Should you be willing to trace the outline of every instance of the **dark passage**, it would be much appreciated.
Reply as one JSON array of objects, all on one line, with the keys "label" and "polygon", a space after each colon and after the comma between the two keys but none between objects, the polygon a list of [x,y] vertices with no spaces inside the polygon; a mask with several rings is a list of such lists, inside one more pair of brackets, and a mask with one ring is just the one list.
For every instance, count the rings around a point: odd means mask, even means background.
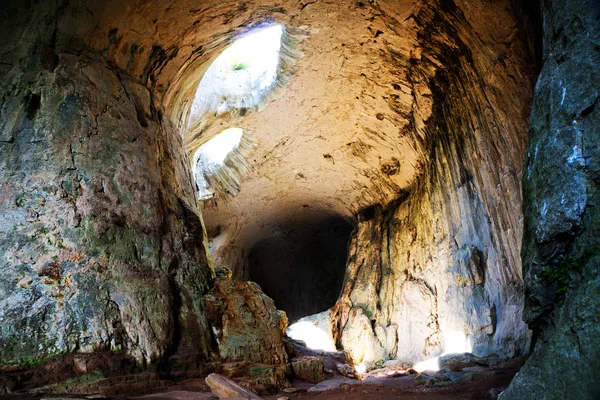
[{"label": "dark passage", "polygon": [[273,298],[277,307],[287,312],[290,322],[305,316],[324,311],[335,304],[343,282],[348,246],[352,225],[345,219],[335,216],[322,216],[321,218],[286,222],[278,225],[279,228],[272,237],[261,240],[252,249],[249,256],[249,265],[250,279],[258,283],[266,294]]}]

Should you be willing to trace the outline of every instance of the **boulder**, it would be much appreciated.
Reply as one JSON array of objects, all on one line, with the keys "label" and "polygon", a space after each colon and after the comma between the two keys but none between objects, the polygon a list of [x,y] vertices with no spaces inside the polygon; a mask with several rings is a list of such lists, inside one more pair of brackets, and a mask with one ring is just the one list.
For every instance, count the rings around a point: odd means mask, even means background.
[{"label": "boulder", "polygon": [[[283,340],[288,354],[292,357],[309,356],[315,356],[321,358],[324,364],[325,370],[335,371],[339,370],[339,364],[346,365],[351,371],[348,373],[354,376],[353,360],[348,352],[342,351],[331,352],[309,349],[303,341],[296,340],[286,337]],[[345,374],[340,370],[343,376]]]},{"label": "boulder", "polygon": [[284,364],[288,362],[288,357],[282,340],[284,333],[286,319],[281,311],[277,310],[272,299],[265,295],[256,283],[243,281],[235,282],[226,277],[215,279],[213,287],[205,299],[208,318],[217,335],[218,347],[221,358],[225,361],[249,361],[266,364]]},{"label": "boulder", "polygon": [[217,396],[220,399],[242,399],[261,400],[261,397],[260,397],[248,390],[238,385],[233,381],[218,374],[212,373],[205,379],[213,394]]},{"label": "boulder", "polygon": [[281,389],[289,387],[289,383],[286,377],[291,375],[291,369],[289,364],[270,365],[247,362],[234,362],[230,363],[223,363],[217,366],[215,372],[235,380],[236,383],[259,394],[263,394],[274,393]]},{"label": "boulder", "polygon": [[481,366],[488,367],[497,364],[500,359],[496,356],[479,357],[469,353],[454,353],[441,356],[439,359],[439,368],[443,371],[448,371],[459,372],[468,367]]},{"label": "boulder", "polygon": [[311,383],[319,383],[325,379],[324,374],[324,366],[323,362],[319,357],[311,356],[302,356],[291,361],[292,370],[295,376],[299,379],[304,380]]}]

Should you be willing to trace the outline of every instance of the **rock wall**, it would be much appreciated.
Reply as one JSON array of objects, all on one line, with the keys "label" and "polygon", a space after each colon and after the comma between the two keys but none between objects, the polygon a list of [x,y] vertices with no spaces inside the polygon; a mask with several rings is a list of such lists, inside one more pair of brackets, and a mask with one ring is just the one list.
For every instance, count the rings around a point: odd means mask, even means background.
[{"label": "rock wall", "polygon": [[6,63],[2,64],[5,73],[0,92],[0,270],[0,362],[10,364],[36,363],[48,357],[70,351],[89,352],[100,349],[113,349],[146,364],[186,346],[202,356],[210,352],[210,333],[201,302],[211,276],[202,221],[197,209],[187,157],[180,137],[146,87],[107,64],[86,54],[56,53],[56,14],[61,12],[60,4],[49,3],[20,14],[14,7],[2,11],[30,29],[13,28],[11,19],[2,19],[3,36],[12,40],[3,43]]},{"label": "rock wall", "polygon": [[[299,109],[300,126],[308,127],[301,143],[327,143],[303,149],[318,159],[300,156],[297,144],[275,134],[257,162],[264,177],[284,164],[294,168],[282,174],[287,192],[268,191],[269,185],[248,183],[246,197],[265,192],[269,207],[261,201],[243,216],[261,222],[274,211],[293,214],[315,202],[325,208],[352,213],[365,204],[386,203],[360,211],[342,296],[334,312],[338,339],[360,361],[372,362],[392,357],[414,361],[440,354],[447,346],[444,334],[459,331],[469,336],[476,354],[518,355],[528,349],[529,333],[521,321],[524,291],[519,254],[521,233],[521,183],[531,91],[530,57],[509,0],[482,3],[464,0],[316,3],[266,1],[250,5],[231,0],[214,7],[190,1],[141,1],[134,6],[121,0],[68,2],[49,0],[35,4],[10,0],[0,19],[3,80],[0,111],[0,229],[6,238],[0,244],[0,341],[4,363],[34,361],[69,350],[88,351],[103,347],[122,350],[144,363],[187,346],[202,354],[209,353],[210,335],[201,302],[212,274],[183,144],[172,122],[182,124],[205,64],[242,30],[265,18],[313,28],[311,41],[320,45],[315,53],[308,46],[304,68],[312,73],[299,76],[288,102],[273,108],[278,121],[289,125],[292,109]],[[327,135],[320,135],[311,125],[322,102],[336,106],[318,111]],[[258,127],[265,113],[250,114]],[[294,152],[299,168],[285,161]],[[315,172],[316,179],[305,179],[307,170]],[[340,30],[336,21],[350,21]],[[389,204],[394,192],[400,197]]]},{"label": "rock wall", "polygon": [[599,361],[600,338],[600,213],[596,201],[600,180],[600,112],[599,103],[600,27],[600,4],[596,1],[559,1],[542,2],[544,39],[543,44],[543,67],[536,86],[531,120],[524,188],[525,223],[523,245],[523,268],[526,287],[525,320],[534,331],[536,340],[533,354],[501,399],[594,399],[600,394]]},{"label": "rock wall", "polygon": [[[496,353],[502,356],[514,356],[528,351],[530,334],[522,319],[524,289],[519,254],[522,229],[521,186],[530,99],[530,58],[523,45],[511,9],[505,4],[496,3],[476,5],[459,2],[427,2],[411,17],[420,47],[391,52],[390,61],[398,66],[399,84],[411,88],[416,106],[411,111],[415,121],[424,120],[413,128],[425,155],[421,174],[416,183],[397,201],[384,208],[372,207],[361,212],[351,247],[347,274],[341,299],[335,307],[334,319],[339,344],[352,353],[355,361],[367,363],[389,358],[417,362],[440,354],[452,344],[446,342],[447,335],[459,332],[467,336],[476,355]],[[431,114],[426,115],[427,105],[431,106]],[[498,31],[490,31],[490,25],[498,27]]]}]

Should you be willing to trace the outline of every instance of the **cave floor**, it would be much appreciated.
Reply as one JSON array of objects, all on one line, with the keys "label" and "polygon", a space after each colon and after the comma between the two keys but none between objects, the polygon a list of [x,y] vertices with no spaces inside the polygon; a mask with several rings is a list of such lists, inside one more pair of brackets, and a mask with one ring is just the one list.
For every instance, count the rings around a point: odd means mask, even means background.
[{"label": "cave floor", "polygon": [[[523,362],[518,362],[504,368],[490,369],[479,368],[469,381],[455,382],[446,385],[437,383],[433,386],[417,385],[415,381],[418,375],[411,375],[392,378],[370,378],[364,381],[352,380],[345,378],[335,378],[329,379],[318,384],[329,388],[319,391],[307,391],[315,385],[299,381],[292,381],[292,387],[298,390],[293,393],[283,392],[262,396],[264,400],[277,400],[282,398],[293,399],[351,400],[356,399],[391,399],[395,398],[406,399],[432,400],[445,399],[484,399],[486,394],[490,389],[507,387],[520,368]],[[213,396],[203,379],[187,379],[158,388],[141,390],[140,394],[151,392],[155,393],[139,396],[134,393],[141,388],[129,390],[123,388],[128,394],[111,396],[74,394],[23,394],[5,395],[4,399],[15,400],[55,400],[62,399],[79,400],[101,398],[119,400],[213,400],[218,398]]]}]

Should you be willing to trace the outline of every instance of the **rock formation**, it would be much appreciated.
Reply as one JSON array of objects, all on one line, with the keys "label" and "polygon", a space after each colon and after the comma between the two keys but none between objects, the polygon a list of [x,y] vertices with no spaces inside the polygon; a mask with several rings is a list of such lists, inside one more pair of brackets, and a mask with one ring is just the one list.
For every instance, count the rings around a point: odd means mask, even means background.
[{"label": "rock formation", "polygon": [[[191,178],[181,140],[161,106],[157,105],[146,87],[101,62],[81,56],[62,54],[52,66],[42,57],[53,50],[46,49],[22,69],[15,68],[6,76],[3,87],[1,163],[1,260],[0,337],[3,363],[34,362],[56,354],[74,351],[88,352],[101,348],[121,350],[143,363],[151,362],[175,350],[178,341],[208,356],[210,339],[202,302],[211,274],[206,248],[206,238],[191,184]],[[33,18],[28,24],[40,23]]]},{"label": "rock formation", "polygon": [[286,364],[288,359],[282,339],[287,327],[287,318],[285,313],[277,310],[272,299],[264,295],[258,285],[253,282],[235,282],[228,278],[220,278],[215,281],[213,287],[205,299],[208,318],[215,330],[219,349],[220,357],[227,361],[250,361],[267,364]]},{"label": "rock formation", "polygon": [[[418,361],[441,353],[447,345],[445,336],[456,331],[466,334],[476,355],[495,353],[511,357],[528,351],[529,334],[522,321],[522,300],[524,292],[519,256],[521,227],[520,223],[521,185],[527,107],[522,107],[529,102],[526,56],[517,41],[510,44],[510,62],[507,58],[506,42],[498,43],[495,37],[513,35],[515,22],[505,25],[511,17],[495,10],[489,18],[504,18],[503,32],[489,32],[489,25],[478,25],[469,14],[458,8],[446,9],[431,3],[414,16],[419,41],[419,58],[415,59],[416,49],[396,56],[393,62],[412,66],[404,71],[406,81],[419,86],[424,93],[420,95],[414,91],[417,104],[424,97],[431,100],[428,117],[420,130],[424,156],[421,175],[407,193],[384,208],[377,206],[365,209],[359,214],[358,225],[350,249],[347,279],[337,306],[338,337],[341,344],[360,360],[371,362],[391,357],[409,361]],[[431,34],[436,36],[435,46],[431,44]],[[509,93],[501,87],[512,87]]]},{"label": "rock formation", "polygon": [[599,273],[600,253],[600,214],[595,199],[598,192],[600,165],[600,137],[599,78],[600,49],[598,45],[600,6],[596,1],[554,1],[543,8],[544,34],[544,55],[543,66],[535,90],[535,99],[531,116],[526,172],[524,178],[524,203],[525,223],[523,243],[523,270],[526,284],[525,319],[534,332],[535,344],[531,357],[503,395],[501,399],[531,399],[550,398],[593,399],[600,393],[600,362],[598,358],[600,330],[600,277]]}]

